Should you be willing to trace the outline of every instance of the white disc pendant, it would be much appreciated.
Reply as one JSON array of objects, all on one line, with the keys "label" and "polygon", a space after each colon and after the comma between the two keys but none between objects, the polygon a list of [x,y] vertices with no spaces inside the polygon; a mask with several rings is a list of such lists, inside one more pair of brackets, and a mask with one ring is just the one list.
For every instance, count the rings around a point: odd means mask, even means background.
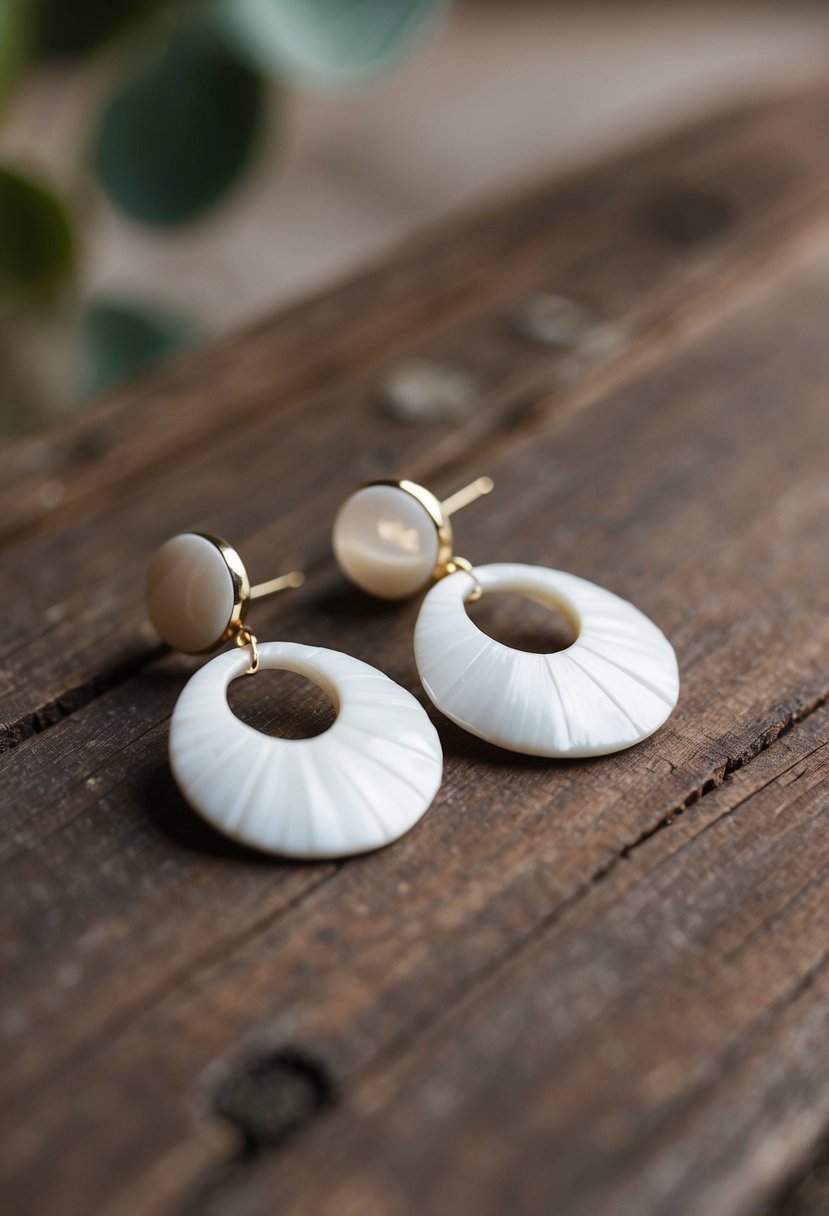
[{"label": "white disc pendant", "polygon": [[251,659],[246,649],[225,653],[210,661],[189,680],[178,700],[171,721],[169,750],[172,772],[184,797],[211,825],[235,841],[256,849],[298,859],[336,858],[379,848],[401,837],[423,816],[438,790],[442,775],[442,751],[436,731],[418,700],[378,670],[343,653],[293,643],[271,642],[258,644],[260,667],[295,672],[312,680],[330,696],[339,714],[330,728],[314,738],[295,740],[267,736],[240,720],[229,708],[226,695],[229,682],[244,673]]},{"label": "white disc pendant", "polygon": [[630,603],[587,580],[549,568],[517,564],[493,564],[474,568],[482,592],[514,592],[559,610],[572,622],[577,638],[566,650],[547,654],[528,653],[505,646],[484,634],[468,616],[464,602],[476,585],[472,576],[462,571],[443,578],[426,595],[416,625],[414,639],[416,662],[424,686],[433,703],[459,726],[492,743],[522,753],[559,758],[597,756],[621,750],[646,739],[666,721],[678,700],[679,678],[675,652],[659,628]]}]

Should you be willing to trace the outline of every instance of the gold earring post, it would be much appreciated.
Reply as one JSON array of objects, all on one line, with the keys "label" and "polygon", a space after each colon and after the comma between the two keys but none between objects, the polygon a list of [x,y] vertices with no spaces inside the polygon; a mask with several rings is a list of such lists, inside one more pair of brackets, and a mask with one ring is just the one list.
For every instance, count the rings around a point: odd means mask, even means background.
[{"label": "gold earring post", "polygon": [[458,490],[440,504],[445,516],[449,517],[493,490],[494,486],[493,480],[487,476],[481,476],[466,486]]},{"label": "gold earring post", "polygon": [[292,571],[286,574],[265,582],[253,586],[250,591],[250,600],[257,600],[264,599],[276,594],[285,589],[302,587],[306,577],[301,571]]}]

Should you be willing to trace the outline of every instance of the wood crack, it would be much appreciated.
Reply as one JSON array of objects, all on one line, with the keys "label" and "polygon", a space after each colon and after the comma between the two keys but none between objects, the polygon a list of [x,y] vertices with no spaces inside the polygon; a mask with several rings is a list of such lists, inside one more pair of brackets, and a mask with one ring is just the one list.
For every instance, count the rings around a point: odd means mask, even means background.
[{"label": "wood crack", "polygon": [[150,666],[168,653],[167,647],[160,645],[149,650],[140,656],[102,671],[93,678],[66,691],[56,698],[19,717],[0,726],[0,756],[4,755],[29,739],[50,729],[79,711],[111,690],[143,674]]},{"label": "wood crack", "polygon": [[[642,845],[675,822],[677,818],[707,795],[716,791],[733,774],[743,768],[793,729],[824,707],[829,701],[829,693],[825,693],[799,709],[791,711],[778,721],[769,725],[745,749],[733,756],[729,756],[713,770],[711,774],[674,807],[641,833],[614,858],[598,877],[603,877],[610,872],[618,861],[627,859]],[[729,814],[735,813],[739,805],[729,809]]]}]

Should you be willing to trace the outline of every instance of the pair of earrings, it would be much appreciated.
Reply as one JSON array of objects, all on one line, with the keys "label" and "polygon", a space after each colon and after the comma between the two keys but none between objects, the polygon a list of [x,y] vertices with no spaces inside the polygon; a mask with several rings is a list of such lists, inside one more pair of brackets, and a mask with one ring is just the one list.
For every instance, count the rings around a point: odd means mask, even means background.
[{"label": "pair of earrings", "polygon": [[[232,639],[238,648],[214,658],[189,679],[173,711],[168,745],[172,772],[183,795],[215,828],[244,845],[293,858],[336,858],[379,848],[405,834],[429,808],[442,780],[442,751],[437,732],[417,699],[376,668],[340,652],[288,642],[259,643],[244,623],[252,601],[301,584],[304,576],[295,571],[252,588],[238,553],[219,537],[185,532],[164,543],[151,562],[147,585],[148,614],[161,636],[171,647],[191,653],[209,651]],[[415,660],[424,687],[433,704],[459,726],[490,742],[521,753],[560,758],[598,756],[627,748],[654,733],[671,713],[678,699],[679,679],[674,649],[656,626],[630,603],[585,579],[544,567],[508,563],[474,567],[454,553],[450,515],[492,489],[489,478],[480,478],[443,502],[413,481],[375,482],[356,490],[341,507],[333,528],[333,550],[343,572],[363,590],[385,599],[402,599],[430,587],[420,611],[414,633]],[[233,715],[226,698],[229,682],[261,667],[295,672],[318,684],[332,700],[338,715],[329,730],[311,739],[287,740],[264,735]],[[481,633],[466,611],[466,604],[497,591],[515,592],[561,612],[571,622],[576,638],[567,649],[545,655],[514,650]]]}]

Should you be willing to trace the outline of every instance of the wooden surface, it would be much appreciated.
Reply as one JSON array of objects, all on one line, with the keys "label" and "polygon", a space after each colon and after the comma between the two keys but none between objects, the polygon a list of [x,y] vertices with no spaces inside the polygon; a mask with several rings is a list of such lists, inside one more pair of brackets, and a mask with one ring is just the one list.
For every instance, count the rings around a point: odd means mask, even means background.
[{"label": "wooden surface", "polygon": [[[826,559],[829,530],[829,93],[815,92],[734,111],[566,182],[549,184],[416,242],[390,263],[136,386],[59,433],[0,453],[3,554],[2,718],[3,1208],[19,1216],[271,1216],[548,1213],[569,1216],[816,1216],[825,1209],[829,1128],[829,584]],[[655,738],[619,757],[557,764],[500,753],[436,718],[446,750],[445,786],[421,826],[386,852],[340,864],[292,865],[260,859],[221,843],[182,805],[166,768],[166,721],[193,662],[162,652],[142,620],[141,575],[154,545],[183,526],[219,531],[237,544],[256,579],[296,561],[310,568],[308,587],[256,611],[257,634],[334,646],[371,661],[417,692],[410,641],[417,603],[386,607],[346,590],[328,555],[328,527],[337,502],[363,478],[406,472],[443,491],[484,470],[496,478],[495,494],[457,520],[458,548],[473,561],[514,559],[568,568],[634,600],[676,645],[684,686],[678,712]],[[382,389],[389,372],[414,355],[465,370],[476,391],[443,416],[400,420]],[[256,725],[291,734],[330,720],[320,696],[263,672],[233,699]],[[591,316],[572,350],[554,350],[525,337],[515,319],[538,290],[580,299]],[[477,617],[506,641],[543,646],[544,625],[493,599]]]}]

